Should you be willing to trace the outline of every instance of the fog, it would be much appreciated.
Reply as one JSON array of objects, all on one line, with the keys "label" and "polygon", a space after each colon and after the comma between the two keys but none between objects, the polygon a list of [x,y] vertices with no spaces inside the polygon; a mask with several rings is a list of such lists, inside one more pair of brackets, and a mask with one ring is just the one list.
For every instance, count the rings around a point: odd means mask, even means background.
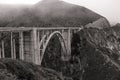
[{"label": "fog", "polygon": [[87,7],[88,8],[100,14],[101,15],[105,16],[110,22],[112,24],[114,24],[118,22],[120,23],[120,8],[119,10],[120,4],[120,0],[63,0],[65,1],[76,4]]},{"label": "fog", "polygon": [[[119,6],[120,1],[118,0],[63,0],[70,3],[75,4],[86,7],[92,10],[105,17],[109,20],[111,24],[117,24],[115,23],[120,22],[120,16],[119,18],[120,14],[120,8],[119,10],[120,4]],[[32,4],[32,5],[37,3],[38,2],[42,0],[0,0],[0,3],[3,4],[15,4],[13,5],[18,4]],[[46,0],[49,1],[50,1],[50,0]],[[0,11],[2,11],[1,9]],[[51,0],[52,1],[54,0]]]}]

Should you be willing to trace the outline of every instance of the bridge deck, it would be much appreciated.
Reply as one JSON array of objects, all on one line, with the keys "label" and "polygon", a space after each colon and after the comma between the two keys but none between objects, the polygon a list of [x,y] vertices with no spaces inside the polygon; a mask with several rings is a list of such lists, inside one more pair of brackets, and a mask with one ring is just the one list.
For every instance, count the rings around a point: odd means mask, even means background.
[{"label": "bridge deck", "polygon": [[56,29],[60,30],[58,29],[62,30],[60,29],[82,29],[79,27],[0,27],[0,32],[5,31],[16,31],[14,32],[23,31],[27,31],[35,29],[40,30],[51,30],[52,28],[52,30]]}]

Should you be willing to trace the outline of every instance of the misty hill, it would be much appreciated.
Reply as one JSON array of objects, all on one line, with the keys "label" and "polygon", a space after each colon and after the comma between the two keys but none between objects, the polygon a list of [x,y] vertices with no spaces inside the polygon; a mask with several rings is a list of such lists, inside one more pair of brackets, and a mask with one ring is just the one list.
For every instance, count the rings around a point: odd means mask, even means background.
[{"label": "misty hill", "polygon": [[49,26],[78,26],[85,25],[89,23],[91,23],[102,17],[102,16],[84,7],[68,3],[63,1],[55,0],[49,1],[51,0],[43,0],[36,4],[31,6],[19,6],[15,7],[7,6],[0,7],[0,10],[3,10],[1,11],[0,12],[0,26],[10,26],[14,27],[19,26],[31,26],[29,27],[38,26],[44,26],[42,27]]},{"label": "misty hill", "polygon": [[27,8],[28,11],[28,7],[31,7],[27,5],[13,5],[3,4],[5,5],[1,4],[0,5],[0,26],[4,26],[3,27],[8,25],[8,24],[19,16],[23,15]]}]

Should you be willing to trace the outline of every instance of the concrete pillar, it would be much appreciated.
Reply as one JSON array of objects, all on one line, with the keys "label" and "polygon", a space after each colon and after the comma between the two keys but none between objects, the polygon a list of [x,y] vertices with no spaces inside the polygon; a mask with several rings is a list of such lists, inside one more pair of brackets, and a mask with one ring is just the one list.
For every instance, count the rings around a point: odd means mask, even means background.
[{"label": "concrete pillar", "polygon": [[[45,39],[44,38],[42,48],[44,48],[45,43]],[[42,34],[43,35],[45,35],[45,31],[43,29]]]},{"label": "concrete pillar", "polygon": [[66,52],[70,55],[68,56],[71,56],[71,31],[72,30],[68,29],[68,36],[67,43],[68,41],[67,45],[68,49],[67,48],[68,51]]},{"label": "concrete pillar", "polygon": [[37,35],[37,44],[38,42],[37,46],[38,44],[37,51],[37,63],[39,63],[40,59],[39,46],[39,44],[40,34],[38,30]]},{"label": "concrete pillar", "polygon": [[16,59],[16,50],[15,39],[13,39],[13,59]]},{"label": "concrete pillar", "polygon": [[14,59],[14,55],[13,48],[13,33],[11,31],[11,58]]},{"label": "concrete pillar", "polygon": [[5,58],[4,46],[4,41],[1,41],[2,45],[2,58]]},{"label": "concrete pillar", "polygon": [[1,49],[0,47],[0,58],[2,58],[2,54]]},{"label": "concrete pillar", "polygon": [[34,27],[31,33],[31,48],[32,58],[32,62],[36,64],[37,64],[37,55],[38,53],[37,52],[39,51],[37,50],[38,48],[37,44],[38,46],[37,41],[37,29],[35,28]]},{"label": "concrete pillar", "polygon": [[37,50],[37,64],[40,65],[40,59],[41,61],[40,56],[40,31],[38,31],[37,34],[37,47],[38,45]]},{"label": "concrete pillar", "polygon": [[62,30],[62,35],[64,39],[66,48],[67,48],[67,53],[65,55],[65,60],[69,60],[71,55],[71,30],[69,29],[65,30]]},{"label": "concrete pillar", "polygon": [[19,32],[19,55],[21,60],[24,60],[24,55],[23,42],[23,32]]}]

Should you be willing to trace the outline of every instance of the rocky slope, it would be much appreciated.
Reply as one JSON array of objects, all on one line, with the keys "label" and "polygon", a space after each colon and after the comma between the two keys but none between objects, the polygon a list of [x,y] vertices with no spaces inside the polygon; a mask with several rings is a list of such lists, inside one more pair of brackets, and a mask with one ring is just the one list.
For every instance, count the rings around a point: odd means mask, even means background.
[{"label": "rocky slope", "polygon": [[89,27],[93,28],[96,28],[101,29],[110,27],[110,24],[107,19],[103,18],[101,18],[93,22],[86,25],[85,24],[85,28],[91,28]]},{"label": "rocky slope", "polygon": [[[62,80],[120,80],[120,47],[119,49],[120,44],[120,40],[119,33],[120,33],[118,29],[120,29],[119,27],[113,27],[109,28],[100,29],[94,28],[85,28],[75,34],[74,34],[72,42],[72,56],[70,60],[65,62],[61,60],[61,50],[60,43],[59,43],[57,38],[53,39],[50,40],[54,42],[49,44],[44,56],[44,58],[42,62],[42,67],[34,65],[34,64],[23,62],[17,60],[5,59],[0,60],[0,72],[1,70],[0,76],[8,78],[10,78],[6,80],[16,80],[16,78],[20,79],[33,80],[40,80],[38,79],[45,80],[57,80],[55,79]],[[58,47],[59,45],[59,49]]]},{"label": "rocky slope", "polygon": [[83,80],[119,80],[120,78],[120,60],[119,62],[120,55],[119,50],[120,52],[120,47],[119,49],[120,43],[119,38],[120,38],[117,34],[117,33],[120,34],[114,28],[109,28],[98,30],[100,29],[94,28],[87,28],[82,30],[76,34],[75,35],[73,39],[72,49],[72,53],[74,57],[75,55],[81,62],[81,66],[82,64],[84,72],[83,75]]},{"label": "rocky slope", "polygon": [[70,60],[70,61],[65,62],[61,60],[61,50],[60,46],[59,48],[57,47],[61,44],[55,41],[59,41],[57,39],[53,40],[52,38],[53,43],[51,43],[49,44],[42,63],[42,66],[53,69],[62,74],[65,80],[119,80],[120,78],[120,47],[119,49],[120,43],[120,38],[119,36],[120,32],[119,27],[112,27],[108,28],[101,29],[95,28],[85,28],[75,34],[74,34],[72,42],[72,56]]}]

